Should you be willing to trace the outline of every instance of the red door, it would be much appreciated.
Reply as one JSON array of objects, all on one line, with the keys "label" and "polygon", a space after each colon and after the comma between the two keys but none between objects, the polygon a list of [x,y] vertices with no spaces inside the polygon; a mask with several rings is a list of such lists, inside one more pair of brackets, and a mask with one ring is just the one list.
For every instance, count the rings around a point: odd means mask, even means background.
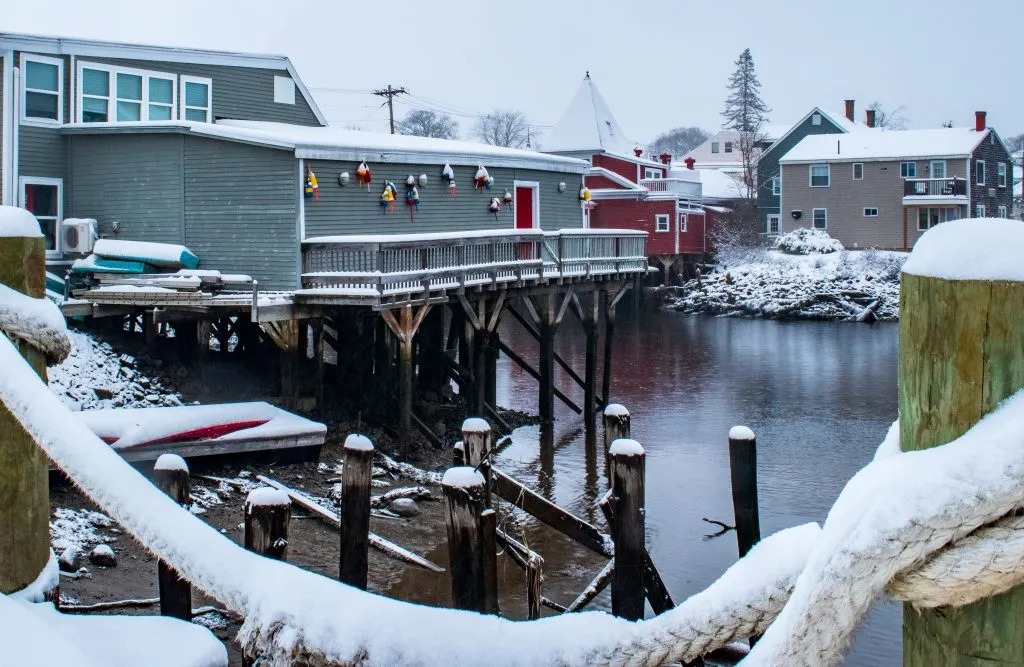
[{"label": "red door", "polygon": [[[515,225],[516,229],[532,229],[534,225],[534,204],[533,195],[535,190],[531,187],[516,186],[514,204]],[[518,243],[518,259],[533,259],[536,255],[532,243],[528,242]]]}]

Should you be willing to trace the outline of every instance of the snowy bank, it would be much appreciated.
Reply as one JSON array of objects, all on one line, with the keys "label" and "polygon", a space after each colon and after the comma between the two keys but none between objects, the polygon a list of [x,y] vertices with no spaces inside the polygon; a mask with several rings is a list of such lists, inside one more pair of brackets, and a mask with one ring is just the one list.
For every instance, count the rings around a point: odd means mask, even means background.
[{"label": "snowy bank", "polygon": [[725,316],[758,317],[774,319],[855,320],[898,320],[900,270],[908,255],[900,252],[865,250],[824,254],[796,255],[767,251],[751,254],[743,263],[732,266],[720,266],[703,278],[688,281],[680,288],[673,288],[665,302],[665,308],[686,313],[702,313]]}]

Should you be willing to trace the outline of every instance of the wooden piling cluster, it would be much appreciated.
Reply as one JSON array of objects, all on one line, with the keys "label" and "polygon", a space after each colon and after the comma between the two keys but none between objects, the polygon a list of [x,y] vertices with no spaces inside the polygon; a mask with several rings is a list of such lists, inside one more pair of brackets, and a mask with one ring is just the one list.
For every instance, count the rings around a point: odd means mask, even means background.
[{"label": "wooden piling cluster", "polygon": [[[188,621],[192,620],[191,584],[162,559],[158,561],[158,580],[161,615],[173,617]],[[187,464],[180,456],[172,454],[163,454],[156,461],[153,471],[153,483],[178,504],[187,508],[190,503],[190,476]]]}]

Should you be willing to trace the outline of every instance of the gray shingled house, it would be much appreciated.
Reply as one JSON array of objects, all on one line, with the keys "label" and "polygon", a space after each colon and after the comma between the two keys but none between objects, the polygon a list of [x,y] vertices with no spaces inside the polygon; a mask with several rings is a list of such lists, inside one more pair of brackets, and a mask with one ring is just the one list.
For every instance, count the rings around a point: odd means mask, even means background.
[{"label": "gray shingled house", "polygon": [[[287,57],[208,51],[0,33],[0,202],[30,209],[45,227],[49,263],[59,266],[77,255],[65,242],[62,221],[72,218],[95,218],[100,237],[185,244],[200,257],[201,267],[252,275],[267,289],[295,289],[299,284],[302,239],[326,234],[400,233],[531,227],[555,230],[584,225],[579,192],[588,163],[570,158],[469,143],[331,129]],[[380,199],[386,182],[394,182],[397,199],[389,204]],[[495,196],[504,202],[506,191],[513,204],[493,213],[488,206]],[[414,178],[418,204],[407,206],[408,177]],[[490,187],[473,187],[480,166],[487,170]],[[308,199],[304,192],[310,172],[319,180],[316,192]],[[364,161],[372,174],[371,183],[363,183],[356,172]]]}]

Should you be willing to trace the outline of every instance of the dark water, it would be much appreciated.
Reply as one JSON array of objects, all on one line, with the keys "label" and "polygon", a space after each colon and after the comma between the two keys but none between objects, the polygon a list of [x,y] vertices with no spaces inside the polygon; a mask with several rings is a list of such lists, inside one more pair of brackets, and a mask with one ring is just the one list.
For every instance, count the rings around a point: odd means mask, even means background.
[{"label": "dark water", "polygon": [[[896,414],[897,332],[895,325],[799,323],[703,318],[667,313],[622,314],[617,324],[611,400],[625,404],[632,414],[632,433],[647,449],[647,540],[650,551],[677,602],[711,584],[737,556],[734,534],[705,540],[711,529],[702,516],[732,522],[726,438],[731,425],[746,424],[758,434],[760,509],[763,535],[807,521],[821,522],[846,481],[870,459]],[[541,459],[535,439],[525,437],[503,453],[499,465],[561,504],[598,522],[591,503],[604,491],[603,462],[587,461],[581,418],[559,404],[554,461]],[[569,602],[603,562],[550,530],[532,526],[526,535],[546,560],[544,594],[561,602]],[[862,666],[900,664],[900,607],[887,601],[876,606],[859,631],[845,664]],[[498,400],[501,405],[536,412],[537,382],[502,356],[499,368]],[[556,350],[582,373],[583,337],[578,322],[567,314]],[[537,344],[511,319],[505,326],[502,338],[531,362],[536,360]],[[583,394],[564,374],[557,385],[581,404]],[[608,606],[607,594],[598,600],[598,606]]]}]

